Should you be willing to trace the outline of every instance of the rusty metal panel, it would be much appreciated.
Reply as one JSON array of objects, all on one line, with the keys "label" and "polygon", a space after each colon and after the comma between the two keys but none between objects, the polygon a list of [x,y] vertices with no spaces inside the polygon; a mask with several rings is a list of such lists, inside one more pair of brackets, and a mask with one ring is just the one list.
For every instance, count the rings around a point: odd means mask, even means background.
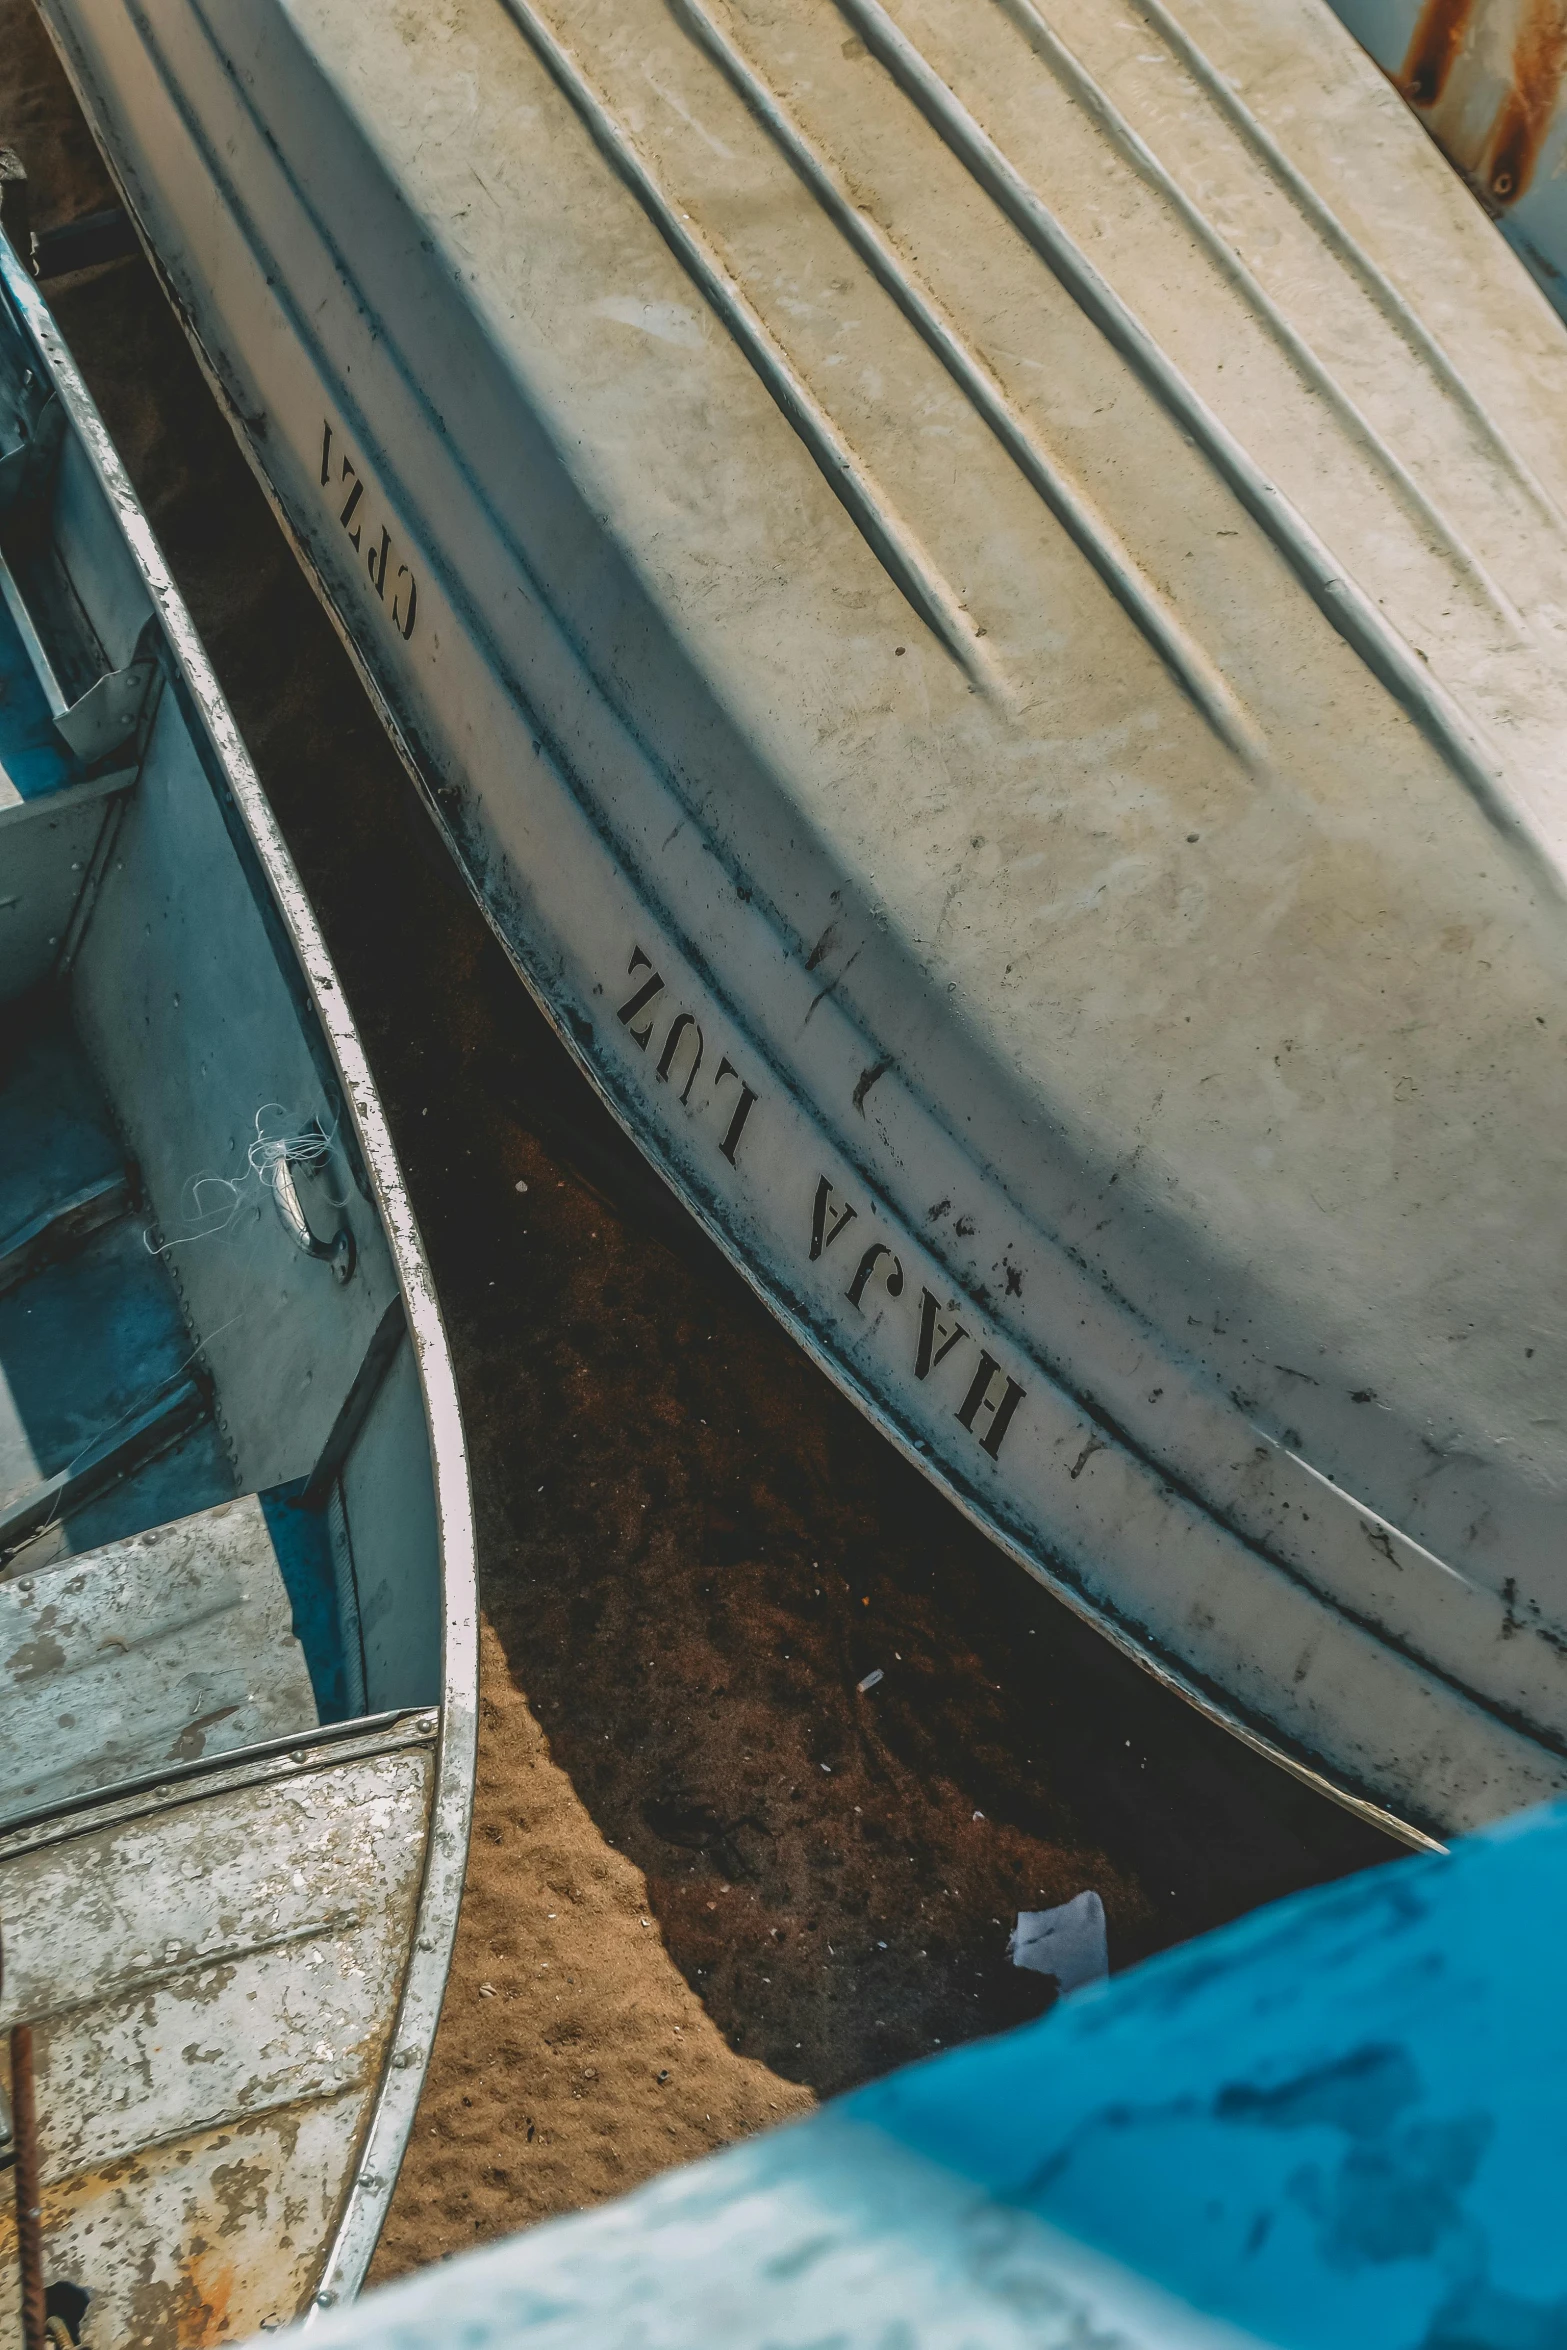
[{"label": "rusty metal panel", "polygon": [[[0,1843],[0,1911],[6,1919],[7,1969],[0,2023],[34,2021],[48,2274],[92,2293],[92,2350],[216,2343],[301,2307],[314,2286],[384,2070],[424,1872],[434,1764],[430,1716],[412,1730],[333,1747],[281,1776],[268,1764],[89,1813]],[[0,2327],[14,2288],[0,2231]]]},{"label": "rusty metal panel", "polygon": [[1558,0],[1428,0],[1417,15],[1395,77],[1404,96],[1421,112],[1439,143],[1487,201],[1499,211],[1517,205],[1533,184],[1559,104],[1567,56],[1567,11]]},{"label": "rusty metal panel", "polygon": [[[324,2241],[342,2197],[346,2160],[361,2137],[372,2096],[363,2088],[157,2147],[79,2173],[44,2192],[45,2254],[49,2278],[78,2281],[92,2289],[86,2338],[95,2350],[204,2350],[298,2315],[308,2307]],[[14,2217],[7,2197],[0,2200],[0,2330],[9,2343],[18,2337]]]}]

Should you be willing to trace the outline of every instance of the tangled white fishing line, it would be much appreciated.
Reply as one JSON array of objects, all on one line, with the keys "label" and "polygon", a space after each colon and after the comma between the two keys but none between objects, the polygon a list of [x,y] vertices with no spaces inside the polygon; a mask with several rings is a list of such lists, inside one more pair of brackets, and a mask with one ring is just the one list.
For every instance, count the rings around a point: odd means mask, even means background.
[{"label": "tangled white fishing line", "polygon": [[[161,1254],[191,1242],[215,1237],[231,1230],[249,1202],[259,1201],[263,1192],[275,1190],[280,1170],[290,1163],[314,1175],[329,1165],[336,1128],[325,1132],[316,1118],[300,1124],[281,1103],[265,1103],[255,1113],[255,1138],[248,1147],[246,1171],[238,1178],[206,1172],[188,1179],[180,1197],[187,1230],[169,1239],[157,1240],[150,1226],[142,1236],[149,1253]],[[340,1210],[347,1201],[333,1197],[330,1204]]]}]

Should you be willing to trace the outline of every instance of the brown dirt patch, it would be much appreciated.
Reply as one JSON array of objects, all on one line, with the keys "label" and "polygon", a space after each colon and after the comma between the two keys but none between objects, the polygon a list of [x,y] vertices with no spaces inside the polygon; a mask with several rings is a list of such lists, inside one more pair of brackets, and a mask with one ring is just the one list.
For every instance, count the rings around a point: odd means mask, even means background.
[{"label": "brown dirt patch", "polygon": [[655,2171],[810,2108],[810,2093],[733,2052],[668,1956],[642,1871],[607,1845],[514,1685],[492,1628],[482,1632],[483,1740],[470,1868],[441,2042],[377,2260],[379,2274],[392,2276],[444,2252],[625,2190]]}]

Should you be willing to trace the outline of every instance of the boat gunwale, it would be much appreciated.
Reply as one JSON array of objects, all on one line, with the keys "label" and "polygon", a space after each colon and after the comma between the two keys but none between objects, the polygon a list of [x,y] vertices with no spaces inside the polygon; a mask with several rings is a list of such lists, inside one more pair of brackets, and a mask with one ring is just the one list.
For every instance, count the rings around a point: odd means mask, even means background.
[{"label": "boat gunwale", "polygon": [[[426,1255],[370,1066],[315,915],[219,681],[117,450],[52,315],[8,239],[0,234],[0,290],[42,359],[151,599],[175,676],[216,753],[235,815],[249,846],[275,917],[309,999],[309,1011],[333,1065],[401,1292],[421,1390],[437,1515],[442,1615],[441,1687],[434,1776],[421,1876],[397,2010],[365,2131],[305,2317],[356,2295],[376,2245],[412,2125],[449,1976],[467,1860],[476,1762],[478,1687],[477,1569],[473,1507],[455,1374]],[[143,237],[135,208],[126,212]]]}]

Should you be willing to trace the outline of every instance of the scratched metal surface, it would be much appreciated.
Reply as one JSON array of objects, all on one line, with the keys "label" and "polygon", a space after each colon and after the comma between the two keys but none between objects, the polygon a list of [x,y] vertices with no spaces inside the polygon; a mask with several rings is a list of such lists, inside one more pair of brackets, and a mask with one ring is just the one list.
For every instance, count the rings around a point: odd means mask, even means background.
[{"label": "scratched metal surface", "polygon": [[389,2288],[320,2331],[319,2350],[699,2350],[889,2349],[1170,2350],[1540,2350],[1560,2340],[1567,2306],[1567,2145],[1559,2106],[1567,2043],[1558,1961],[1567,1927],[1567,1807],[1553,1806],[1433,1857],[1407,1861],[1283,1903],[1065,2001],[1041,2023],[899,2072],[802,2123],[661,2179],[632,2196]]},{"label": "scratched metal surface", "polygon": [[1332,0],[1337,12],[1399,89],[1559,311],[1567,311],[1567,111],[1561,102],[1567,65],[1567,16],[1555,0],[1412,0]]},{"label": "scratched metal surface", "polygon": [[175,1762],[316,1728],[318,1708],[261,1505],[253,1494],[46,1569],[0,1582],[0,1822]]},{"label": "scratched metal surface", "polygon": [[[300,2313],[311,2297],[383,2076],[423,1876],[434,1780],[434,1721],[425,1715],[395,1732],[224,1774],[75,1816],[0,1842],[0,1903],[6,1922],[6,1976],[0,2023],[34,2018],[47,2273],[89,2291],[94,2350],[150,2350],[222,2342]],[[0,2212],[0,2327],[17,2328],[14,2215]]]},{"label": "scratched metal surface", "polygon": [[1197,1702],[1345,1796],[1444,1834],[1567,1781],[1566,1448],[1560,1199],[1567,1159],[1564,740],[1567,736],[1567,338],[1386,80],[1318,0],[1148,0],[1114,12],[1077,0],[637,0],[559,10],[548,0],[43,0],[88,112],[247,447],[516,964],[620,1117],[819,1361],[1017,1557]]}]

